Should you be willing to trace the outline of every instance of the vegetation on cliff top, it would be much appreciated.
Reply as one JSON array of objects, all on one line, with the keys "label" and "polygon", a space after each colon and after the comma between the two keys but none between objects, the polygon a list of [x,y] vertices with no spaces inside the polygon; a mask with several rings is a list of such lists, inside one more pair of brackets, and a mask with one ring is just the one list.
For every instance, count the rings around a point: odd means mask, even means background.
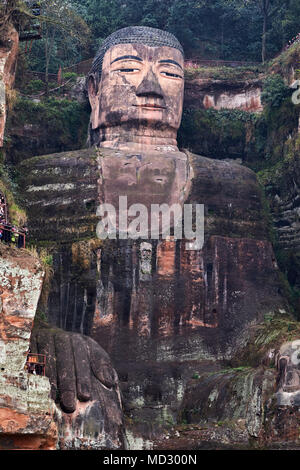
[{"label": "vegetation on cliff top", "polygon": [[[75,0],[71,3],[64,0],[54,2],[62,7],[67,3],[68,9],[73,12],[74,17],[80,17],[90,28],[91,33],[86,44],[71,36],[66,38],[63,30],[56,31],[51,47],[53,51],[50,58],[49,71],[56,74],[60,65],[63,67],[92,57],[99,46],[108,35],[120,28],[135,25],[149,26],[166,30],[176,35],[183,45],[188,57],[198,57],[212,59],[259,61],[274,57],[290,39],[298,33],[300,8],[298,0],[246,0],[166,0],[162,1],[154,0],[104,0]],[[44,34],[43,40],[34,42],[30,55],[31,66],[36,70],[42,71],[46,69],[48,56],[45,52],[50,35]],[[42,0],[42,4],[45,8],[42,13],[55,21],[57,17],[57,12],[50,2]]]},{"label": "vegetation on cliff top", "polygon": [[187,62],[185,69],[185,75],[186,79],[194,79],[196,78],[214,80],[221,80],[221,81],[234,83],[243,82],[243,83],[247,80],[257,80],[262,79],[266,70],[265,66],[261,65],[250,65],[248,66],[244,65],[235,67],[227,66],[200,66],[196,63],[191,62]]},{"label": "vegetation on cliff top", "polygon": [[235,109],[231,110],[227,109],[217,110],[211,108],[209,109],[184,109],[182,123],[179,131],[178,140],[180,146],[188,149],[196,153],[212,158],[245,158],[245,149],[247,145],[249,136],[249,129],[252,129],[257,120],[257,114]]},{"label": "vegetation on cliff top", "polygon": [[54,97],[38,101],[25,98],[19,96],[17,100],[12,113],[10,113],[7,125],[7,157],[10,162],[17,163],[26,158],[29,158],[35,155],[47,154],[79,149],[85,146],[89,119],[89,107],[87,103],[80,103],[75,100],[64,98]]},{"label": "vegetation on cliff top", "polygon": [[20,227],[26,224],[27,219],[25,210],[19,206],[17,194],[15,186],[14,181],[8,168],[4,165],[3,160],[3,151],[0,150],[0,193],[4,195],[6,199],[9,212],[10,221],[12,224]]}]

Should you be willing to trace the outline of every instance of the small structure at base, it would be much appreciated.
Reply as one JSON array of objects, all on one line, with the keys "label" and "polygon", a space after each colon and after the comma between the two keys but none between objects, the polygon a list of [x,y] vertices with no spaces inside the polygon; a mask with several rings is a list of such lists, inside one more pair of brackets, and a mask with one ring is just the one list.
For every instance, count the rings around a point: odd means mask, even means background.
[{"label": "small structure at base", "polygon": [[41,354],[35,354],[29,353],[27,357],[27,360],[25,366],[25,370],[29,373],[36,375],[40,375],[45,376],[46,356],[47,355]]}]

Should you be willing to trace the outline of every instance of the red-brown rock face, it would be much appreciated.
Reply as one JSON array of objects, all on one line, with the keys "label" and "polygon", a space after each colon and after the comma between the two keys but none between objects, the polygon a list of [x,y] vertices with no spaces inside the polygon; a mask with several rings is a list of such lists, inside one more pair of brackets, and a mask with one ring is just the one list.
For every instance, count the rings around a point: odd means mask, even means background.
[{"label": "red-brown rock face", "polygon": [[185,90],[185,106],[193,108],[203,108],[207,109],[212,108],[217,110],[224,109],[239,109],[250,112],[259,112],[263,110],[263,107],[261,101],[261,93],[262,85],[257,79],[252,82],[233,82],[231,83],[227,81],[207,79],[193,79],[191,80],[187,80]]},{"label": "red-brown rock face", "polygon": [[34,328],[31,340],[31,352],[47,355],[47,362],[45,372],[50,381],[51,387],[51,396],[57,405],[57,413],[56,420],[58,424],[59,432],[58,448],[63,449],[117,449],[124,446],[123,427],[123,414],[118,377],[106,352],[91,338],[75,333],[66,332],[57,328],[51,328],[46,324]]},{"label": "red-brown rock face", "polygon": [[[275,311],[283,305],[275,258],[267,234],[258,186],[254,174],[247,168],[227,162],[213,160],[186,153],[186,180],[179,177],[176,191],[166,194],[173,203],[182,193],[187,204],[205,204],[205,240],[202,250],[187,251],[186,240],[111,240],[102,241],[100,247],[93,250],[86,245],[89,263],[78,264],[74,257],[74,248],[66,242],[63,250],[56,247],[56,241],[70,241],[88,225],[91,235],[96,229],[96,219],[87,210],[86,201],[94,201],[96,205],[108,196],[111,203],[124,191],[126,174],[131,177],[129,192],[133,199],[135,186],[139,189],[139,178],[132,178],[133,172],[125,165],[122,175],[117,171],[114,178],[113,169],[128,161],[137,155],[101,148],[98,157],[99,168],[103,170],[103,160],[111,159],[105,170],[100,172],[95,165],[95,149],[29,160],[24,165],[24,184],[32,233],[37,239],[53,240],[55,276],[50,296],[48,316],[50,322],[70,330],[90,334],[109,353],[120,377],[126,406],[136,418],[153,423],[167,415],[173,420],[183,395],[185,384],[192,374],[196,363],[198,370],[213,370],[217,365],[217,360],[230,359],[243,344],[248,335],[248,326],[261,322],[267,312]],[[143,187],[140,192],[147,207],[151,202],[151,187],[145,173]],[[46,216],[54,211],[60,218],[56,233]],[[179,165],[168,172],[173,182],[182,173]],[[160,178],[160,170],[166,167],[157,165],[156,178]],[[73,196],[77,199],[75,212]],[[184,187],[189,188],[182,192],[177,190]]]},{"label": "red-brown rock face", "polygon": [[[186,354],[190,358],[209,357],[214,358],[232,354],[232,348],[239,343],[245,333],[246,325],[260,321],[263,317],[263,310],[280,305],[279,286],[274,265],[274,257],[271,245],[267,241],[244,238],[235,238],[211,236],[200,252],[186,250],[184,241],[164,241],[149,245],[148,251],[152,253],[149,264],[143,260],[143,248],[138,241],[130,245],[125,242],[115,245],[116,257],[112,259],[103,252],[97,314],[95,314],[93,337],[103,344],[117,362],[135,358],[140,347],[153,359],[162,357],[164,348],[168,345],[165,359],[177,357],[178,348],[182,348],[180,355],[182,359]],[[189,336],[201,342],[190,348],[185,341],[189,342]],[[120,356],[120,345],[124,342],[128,344]],[[124,272],[125,276],[119,277],[125,262]],[[257,282],[262,287],[257,289]]]},{"label": "red-brown rock face", "polygon": [[1,333],[0,348],[0,448],[33,449],[55,449],[57,440],[57,429],[53,417],[54,410],[52,401],[50,397],[50,385],[47,377],[28,374],[24,368],[29,346],[32,327],[43,279],[43,271],[38,260],[23,250],[9,249],[1,244],[0,249],[0,329]]}]

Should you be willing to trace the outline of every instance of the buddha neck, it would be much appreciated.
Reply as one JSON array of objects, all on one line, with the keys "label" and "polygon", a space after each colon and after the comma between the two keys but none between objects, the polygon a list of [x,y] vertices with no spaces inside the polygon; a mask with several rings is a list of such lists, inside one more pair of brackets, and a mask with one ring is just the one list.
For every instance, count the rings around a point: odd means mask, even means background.
[{"label": "buddha neck", "polygon": [[99,138],[100,136],[98,147],[111,148],[126,151],[143,152],[143,153],[159,151],[179,152],[176,139],[177,135],[177,130],[168,130],[168,132],[164,130],[158,131],[150,128],[146,130],[136,130],[136,132],[127,132],[120,128],[114,128],[116,127],[99,131]]}]

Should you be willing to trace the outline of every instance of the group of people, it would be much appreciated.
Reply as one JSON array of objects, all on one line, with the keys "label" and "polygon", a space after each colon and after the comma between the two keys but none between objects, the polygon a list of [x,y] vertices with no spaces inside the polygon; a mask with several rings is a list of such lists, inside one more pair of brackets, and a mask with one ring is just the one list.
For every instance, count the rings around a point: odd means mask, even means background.
[{"label": "group of people", "polygon": [[25,370],[29,373],[33,374],[34,375],[45,375],[45,367],[46,359],[44,355],[34,354],[32,354],[30,349],[29,349],[27,354],[27,360],[25,366]]},{"label": "group of people", "polygon": [[20,229],[8,222],[7,215],[7,209],[6,200],[4,196],[0,193],[0,241],[4,242],[8,244],[13,244],[20,248],[25,247],[25,240],[28,230],[26,226],[24,226]]},{"label": "group of people", "polygon": [[285,48],[285,50],[289,49],[293,44],[298,43],[300,42],[300,33],[299,33],[289,41]]},{"label": "group of people", "polygon": [[34,375],[44,375],[44,365],[37,363],[27,362],[25,366],[25,370],[29,373],[33,374]]},{"label": "group of people", "polygon": [[0,193],[0,223],[5,223],[6,221],[6,202],[4,196],[3,197]]}]

